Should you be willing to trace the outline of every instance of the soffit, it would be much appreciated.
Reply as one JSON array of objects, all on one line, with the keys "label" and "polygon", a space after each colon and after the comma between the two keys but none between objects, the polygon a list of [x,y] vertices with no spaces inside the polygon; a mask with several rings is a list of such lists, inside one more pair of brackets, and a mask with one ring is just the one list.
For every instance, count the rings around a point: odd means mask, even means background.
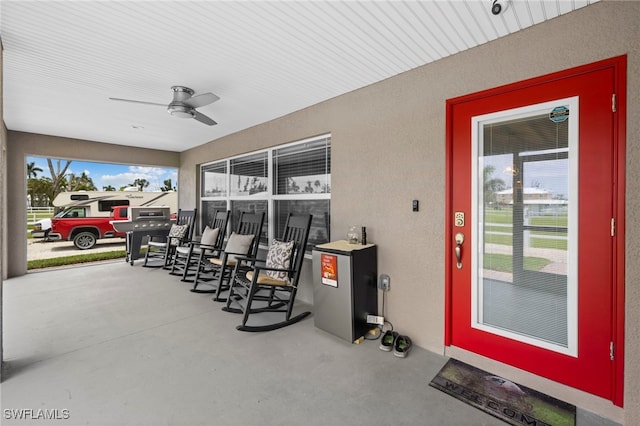
[{"label": "soffit", "polygon": [[[514,0],[500,16],[490,14],[491,0],[403,1],[118,1],[4,1],[0,2],[4,82],[3,98],[5,127],[13,130],[180,152],[346,93],[584,7],[598,0]],[[218,122],[217,127],[169,116],[162,107],[111,101],[110,96],[166,104],[170,103],[172,85],[185,85],[199,93],[212,92],[221,99],[198,110]]]}]

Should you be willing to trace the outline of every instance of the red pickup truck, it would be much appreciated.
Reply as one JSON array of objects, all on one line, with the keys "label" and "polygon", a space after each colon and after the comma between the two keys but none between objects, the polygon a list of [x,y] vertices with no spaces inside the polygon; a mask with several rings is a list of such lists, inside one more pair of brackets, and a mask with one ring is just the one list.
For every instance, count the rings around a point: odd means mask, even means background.
[{"label": "red pickup truck", "polygon": [[116,231],[110,222],[117,220],[127,220],[128,206],[114,206],[109,217],[82,217],[84,210],[81,212],[71,208],[51,219],[51,231],[48,236],[52,240],[64,240],[73,241],[75,246],[79,249],[84,250],[93,248],[96,244],[97,240],[103,238],[125,237],[126,233],[121,233]]}]

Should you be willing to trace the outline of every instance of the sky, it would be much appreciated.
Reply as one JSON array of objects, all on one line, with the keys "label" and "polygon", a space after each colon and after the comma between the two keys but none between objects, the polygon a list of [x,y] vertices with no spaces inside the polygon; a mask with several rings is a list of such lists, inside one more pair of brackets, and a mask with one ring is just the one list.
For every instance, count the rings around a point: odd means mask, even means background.
[{"label": "sky", "polygon": [[[145,179],[151,183],[144,191],[159,191],[166,179],[171,179],[173,187],[177,187],[177,182],[178,170],[174,168],[169,168],[127,165],[103,163],[80,161],[73,160],[68,168],[67,173],[72,173],[78,176],[85,172],[93,181],[98,190],[103,190],[103,187],[110,185],[115,187],[117,191],[120,187],[129,185],[133,183],[135,179]],[[34,162],[37,167],[41,168],[44,172],[37,172],[37,177],[50,177],[47,161],[45,157],[27,157],[27,164]],[[65,165],[65,160],[61,160],[61,167]],[[57,159],[52,159],[55,168]]]},{"label": "sky", "polygon": [[[555,196],[560,196],[565,200],[569,195],[568,177],[569,169],[569,164],[567,159],[560,159],[556,160],[551,160],[525,163],[524,169],[522,172],[524,178],[523,187],[537,187],[549,191]],[[490,165],[494,166],[495,171],[491,178],[498,178],[503,180],[508,188],[513,187],[513,175],[510,174],[512,163],[512,157],[509,153],[508,155],[497,155],[484,157],[484,165]]]}]

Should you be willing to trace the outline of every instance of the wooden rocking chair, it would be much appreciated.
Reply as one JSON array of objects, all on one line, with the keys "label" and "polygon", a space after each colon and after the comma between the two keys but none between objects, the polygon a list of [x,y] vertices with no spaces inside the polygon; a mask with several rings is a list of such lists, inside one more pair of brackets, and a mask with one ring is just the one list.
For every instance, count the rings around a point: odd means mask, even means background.
[{"label": "wooden rocking chair", "polygon": [[203,257],[210,257],[217,256],[222,248],[224,243],[228,223],[230,215],[230,211],[221,210],[214,212],[212,221],[206,226],[198,240],[188,241],[185,245],[177,247],[174,254],[171,269],[169,273],[173,275],[180,275],[183,282],[194,282],[187,277],[194,276],[199,266],[198,262],[201,252],[204,250]]},{"label": "wooden rocking chair", "polygon": [[[219,252],[217,256],[207,256],[206,252],[201,252],[198,258],[198,267],[194,280],[194,285],[190,292],[199,293],[215,293],[213,300],[222,302],[227,301],[219,296],[222,292],[227,290],[233,268],[238,265],[237,256],[255,257],[259,247],[260,237],[266,213],[249,213],[241,212],[237,228],[228,239],[224,249]],[[201,289],[199,285],[204,285],[209,288]]]},{"label": "wooden rocking chair", "polygon": [[[270,246],[266,259],[261,261],[256,259],[239,258],[253,266],[244,270],[238,267],[234,271],[231,282],[230,290],[224,311],[243,314],[242,324],[236,327],[239,331],[268,331],[284,327],[295,323],[308,316],[311,312],[304,312],[292,318],[292,313],[312,219],[312,215],[294,215],[290,214],[287,219],[282,240],[274,240]],[[247,325],[250,315],[265,312],[284,312],[284,319],[279,322],[262,325]]]},{"label": "wooden rocking chair", "polygon": [[[192,240],[197,209],[189,211],[183,210],[178,210],[177,221],[172,226],[168,236],[161,240],[150,236],[144,260],[143,267],[160,267],[168,269],[175,251],[176,247],[183,245],[187,241]],[[149,264],[148,261],[155,258],[163,261],[159,264]]]}]

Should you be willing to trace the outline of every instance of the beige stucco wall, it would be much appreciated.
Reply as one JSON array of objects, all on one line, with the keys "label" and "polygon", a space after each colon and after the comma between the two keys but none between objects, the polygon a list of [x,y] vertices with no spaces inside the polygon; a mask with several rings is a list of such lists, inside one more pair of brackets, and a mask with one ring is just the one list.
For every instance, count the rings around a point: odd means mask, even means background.
[{"label": "beige stucco wall", "polygon": [[[452,354],[519,381],[629,425],[636,424],[640,414],[640,383],[634,379],[640,376],[640,314],[634,303],[639,299],[640,263],[636,262],[640,245],[640,199],[640,162],[639,129],[640,2],[603,2],[364,88],[281,118],[182,153],[180,161],[181,201],[195,204],[197,191],[187,190],[187,186],[197,189],[197,164],[329,132],[332,136],[332,239],[342,238],[350,224],[366,224],[370,241],[378,244],[379,272],[391,276],[391,290],[388,294],[386,315],[398,331],[410,335],[418,345],[434,352]],[[614,407],[612,403],[485,359],[444,346],[445,125],[445,103],[447,99],[593,62],[628,53],[627,224],[626,306],[626,359],[625,410]],[[413,198],[422,202],[418,213],[410,211]]]},{"label": "beige stucco wall", "polygon": [[[379,245],[379,272],[391,275],[391,291],[387,294],[386,314],[398,330],[411,336],[417,345],[438,353],[452,355],[629,425],[637,424],[640,414],[640,312],[635,306],[640,297],[640,210],[640,42],[640,2],[613,2],[605,1],[534,27],[264,124],[179,154],[16,132],[7,134],[7,150],[0,159],[8,164],[0,173],[0,185],[6,185],[4,210],[0,203],[2,250],[0,261],[4,276],[22,275],[26,269],[25,156],[36,155],[109,162],[122,162],[163,166],[180,167],[180,205],[190,207],[197,204],[197,164],[330,132],[332,136],[332,236],[341,239],[350,224],[366,224],[370,241]],[[618,409],[609,402],[454,348],[444,348],[445,103],[446,99],[616,56],[628,54],[626,181],[626,307],[625,410]],[[301,295],[308,301],[310,283],[307,275]],[[421,200],[421,212],[411,212],[412,199]],[[13,242],[9,258],[6,250],[7,241]]]},{"label": "beige stucco wall", "polygon": [[[3,320],[3,281],[5,278],[4,272],[4,267],[7,263],[6,249],[7,243],[4,237],[7,221],[5,211],[7,189],[6,182],[6,161],[7,133],[5,124],[3,118],[3,102],[0,102],[0,195],[0,383],[2,379],[3,343],[2,334]],[[3,49],[2,42],[0,39],[0,99],[3,99]]]},{"label": "beige stucco wall", "polygon": [[26,156],[34,156],[114,163],[122,163],[153,166],[174,167],[179,167],[179,153],[166,151],[145,149],[59,137],[11,131],[8,131],[8,137],[7,166],[6,170],[8,188],[7,195],[6,216],[9,221],[8,226],[4,227],[7,240],[12,242],[12,248],[4,271],[7,277],[23,275],[26,271],[27,247],[24,231],[27,227],[26,210]]}]

